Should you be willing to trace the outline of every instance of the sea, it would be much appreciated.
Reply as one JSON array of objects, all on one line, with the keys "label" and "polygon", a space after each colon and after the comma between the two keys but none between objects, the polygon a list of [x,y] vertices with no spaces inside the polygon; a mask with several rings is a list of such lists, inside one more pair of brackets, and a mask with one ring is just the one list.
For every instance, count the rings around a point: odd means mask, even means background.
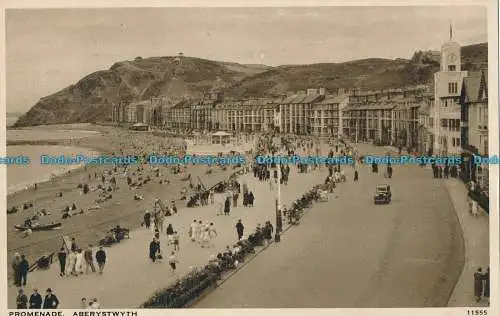
[{"label": "sea", "polygon": [[6,124],[8,127],[13,125],[17,120],[19,117],[20,116],[15,116],[7,114],[6,119]]},{"label": "sea", "polygon": [[[70,170],[83,167],[80,165],[44,165],[40,164],[40,156],[45,155],[58,156],[62,155],[69,156],[75,156],[79,154],[90,156],[97,156],[99,153],[88,148],[83,148],[67,146],[26,145],[25,145],[15,145],[11,146],[7,146],[7,156],[18,156],[23,155],[29,157],[30,161],[30,165],[7,165],[7,193],[10,194],[25,189],[33,184],[48,181],[55,176],[63,174]],[[71,139],[87,137],[98,133],[94,131],[70,130],[71,129],[51,130],[45,127],[41,128],[34,128],[23,130],[7,130],[7,140],[24,140],[28,141],[37,140],[52,140]]]}]

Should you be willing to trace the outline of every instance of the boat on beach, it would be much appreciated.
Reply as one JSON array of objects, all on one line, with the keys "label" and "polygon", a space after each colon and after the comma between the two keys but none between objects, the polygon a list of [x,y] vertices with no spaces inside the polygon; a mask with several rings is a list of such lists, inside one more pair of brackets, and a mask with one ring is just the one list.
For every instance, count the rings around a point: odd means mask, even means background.
[{"label": "boat on beach", "polygon": [[29,227],[24,225],[14,225],[14,228],[21,232],[31,229],[33,232],[38,231],[48,231],[52,230],[61,229],[62,227],[62,223],[58,222],[60,223],[55,223],[44,225],[33,226]]}]

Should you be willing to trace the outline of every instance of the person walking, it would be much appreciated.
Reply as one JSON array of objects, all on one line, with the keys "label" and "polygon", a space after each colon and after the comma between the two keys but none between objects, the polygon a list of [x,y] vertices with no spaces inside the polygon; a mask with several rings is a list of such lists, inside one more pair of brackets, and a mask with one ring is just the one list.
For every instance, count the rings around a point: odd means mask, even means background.
[{"label": "person walking", "polygon": [[230,213],[230,211],[231,205],[229,197],[227,197],[225,201],[224,208],[224,213],[227,217]]},{"label": "person walking", "polygon": [[178,261],[176,254],[173,250],[171,253],[171,254],[168,259],[169,263],[172,273],[173,274],[175,274],[176,269]]},{"label": "person walking", "polygon": [[198,224],[196,218],[190,226],[189,233],[189,235],[192,242],[196,241],[196,233]]},{"label": "person walking", "polygon": [[172,274],[175,274],[175,270],[177,269],[177,263],[180,261],[177,258],[177,254],[176,256],[175,251],[173,251],[170,254],[169,258],[168,256],[168,264],[170,267],[171,272],[172,270]]},{"label": "person walking", "polygon": [[86,272],[88,275],[89,271],[89,267],[93,273],[96,272],[96,271],[93,260],[93,256],[92,245],[88,245],[90,246],[85,250],[84,255],[84,257],[86,265]]},{"label": "person walking", "polygon": [[474,274],[474,294],[476,302],[478,302],[481,300],[483,293],[484,285],[483,287],[484,276],[482,272],[482,268],[481,269],[480,266]]},{"label": "person walking", "polygon": [[241,240],[243,236],[244,232],[244,224],[243,226],[242,221],[243,220],[239,219],[235,227],[236,227],[237,234],[238,236],[238,240]]},{"label": "person walking", "polygon": [[64,276],[65,275],[66,265],[67,254],[63,246],[58,253],[58,255],[57,255],[60,267],[60,276]]},{"label": "person walking", "polygon": [[16,286],[21,286],[21,275],[20,270],[21,256],[19,253],[15,253],[14,256],[13,262],[12,262],[11,266],[13,270],[13,274],[14,284]]},{"label": "person walking", "polygon": [[66,267],[66,275],[76,275],[76,268],[75,270],[77,258],[76,257],[76,252],[72,250],[71,250],[68,256],[68,263]]},{"label": "person walking", "polygon": [[27,282],[27,277],[29,270],[29,263],[26,258],[25,255],[21,255],[21,260],[19,265],[20,281],[19,279],[21,285],[26,286]]},{"label": "person walking", "polygon": [[167,229],[166,228],[166,233],[168,241],[168,245],[173,244],[173,240],[174,230],[171,223],[169,223]]},{"label": "person walking", "polygon": [[254,195],[252,191],[250,191],[248,195],[248,202],[251,207],[255,206],[254,205],[254,199],[255,199]]},{"label": "person walking", "polygon": [[156,262],[157,256],[157,255],[159,252],[160,251],[158,245],[156,238],[153,238],[149,245],[149,257],[152,261],[154,263]]},{"label": "person walking", "polygon": [[203,249],[205,246],[209,246],[210,240],[210,226],[207,222],[202,228],[202,235],[200,239],[200,244]]},{"label": "person walking", "polygon": [[151,225],[151,214],[150,212],[146,210],[145,213],[143,220],[144,218],[144,224],[147,229],[150,229]]},{"label": "person walking", "polygon": [[51,288],[49,288],[46,290],[46,294],[43,305],[43,309],[57,309],[59,305],[59,301],[57,297],[53,294]]},{"label": "person walking", "polygon": [[359,177],[358,170],[355,170],[354,175],[354,180],[356,183],[359,179]]},{"label": "person walking", "polygon": [[16,305],[17,309],[26,309],[28,308],[27,303],[28,305],[28,299],[26,295],[25,296],[24,291],[22,288],[18,290],[18,294],[16,298]]},{"label": "person walking", "polygon": [[272,235],[274,231],[274,228],[270,221],[266,221],[264,228],[264,237],[269,245],[272,239]]},{"label": "person walking", "polygon": [[483,275],[484,283],[484,290],[483,294],[484,298],[486,298],[489,302],[490,294],[490,270],[488,266],[486,273]]},{"label": "person walking", "polygon": [[209,196],[211,204],[214,204],[215,203],[215,199],[213,190],[210,190]]},{"label": "person walking", "polygon": [[83,273],[83,269],[84,255],[82,249],[78,249],[76,253],[76,258],[75,271],[76,275],[84,274]]},{"label": "person walking", "polygon": [[479,214],[478,209],[478,203],[473,199],[471,199],[471,212],[472,216],[473,216],[477,218]]},{"label": "person walking", "polygon": [[29,301],[29,308],[32,309],[41,309],[42,307],[43,301],[42,297],[38,292],[37,288],[35,288],[34,287],[33,292],[30,296]]},{"label": "person walking", "polygon": [[239,197],[239,193],[236,191],[233,195],[233,208],[236,208],[237,207],[238,197]]},{"label": "person walking", "polygon": [[173,238],[174,250],[177,251],[180,249],[179,246],[179,235],[176,230],[175,232],[174,230]]},{"label": "person walking", "polygon": [[208,227],[209,237],[210,241],[211,240],[216,237],[218,236],[218,234],[215,227],[213,222],[211,222]]},{"label": "person walking", "polygon": [[107,257],[106,253],[101,245],[95,255],[97,264],[99,269],[99,274],[102,274],[106,263]]},{"label": "person walking", "polygon": [[198,223],[195,229],[196,240],[199,242],[201,242],[203,237],[203,225],[202,221],[198,221]]}]

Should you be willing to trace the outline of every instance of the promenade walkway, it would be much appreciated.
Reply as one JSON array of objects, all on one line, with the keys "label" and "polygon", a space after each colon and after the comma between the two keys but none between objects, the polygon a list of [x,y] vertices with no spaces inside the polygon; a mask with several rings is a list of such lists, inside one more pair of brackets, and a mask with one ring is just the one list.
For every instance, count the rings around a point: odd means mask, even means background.
[{"label": "promenade walkway", "polygon": [[[463,270],[448,303],[448,307],[460,307],[469,306],[484,307],[489,306],[489,302],[484,299],[476,303],[474,296],[474,280],[473,275],[476,271],[478,267],[482,268],[484,273],[489,265],[490,260],[489,255],[489,217],[487,212],[481,209],[480,216],[476,217],[471,216],[469,212],[469,203],[467,199],[468,192],[463,182],[457,179],[451,178],[442,181],[447,190],[457,215],[463,232],[465,259]],[[393,147],[385,147],[394,152],[398,152],[398,149]],[[432,167],[426,166],[430,169]]]},{"label": "promenade walkway", "polygon": [[460,222],[462,228],[465,248],[465,260],[463,270],[447,306],[453,307],[474,306],[489,306],[488,301],[484,299],[477,303],[474,297],[474,280],[473,275],[476,271],[478,267],[482,267],[484,273],[489,265],[489,215],[482,209],[479,217],[474,217],[470,215],[467,199],[467,190],[462,181],[455,179],[444,180],[444,184],[450,196]]},{"label": "promenade walkway", "polygon": [[[369,165],[359,165],[359,182],[353,182],[353,169],[349,167],[344,168],[348,182],[339,184],[327,203],[315,203],[313,207],[307,210],[299,225],[282,234],[281,243],[273,244],[232,277],[196,304],[193,308],[385,308],[442,307],[446,305],[462,269],[463,256],[460,226],[448,194],[440,180],[431,178],[428,170],[415,166],[394,167],[394,175],[390,180],[383,176],[384,167],[380,167],[378,173],[372,173]],[[374,205],[373,196],[376,186],[382,183],[390,184],[393,191],[393,201],[387,205]],[[376,148],[370,145],[358,145],[360,154],[384,154],[388,151],[382,147]]]},{"label": "promenade walkway", "polygon": [[[106,248],[108,260],[104,273],[100,275],[94,274],[63,278],[58,276],[59,265],[56,261],[49,270],[30,273],[28,277],[28,285],[25,289],[28,295],[35,286],[42,292],[50,286],[61,302],[60,308],[78,308],[82,297],[97,298],[103,308],[136,308],[158,289],[166,287],[179,277],[187,273],[192,266],[201,266],[207,263],[210,256],[237,242],[237,235],[234,227],[238,219],[242,219],[245,229],[245,235],[252,233],[258,223],[262,224],[269,219],[275,226],[275,191],[271,192],[268,183],[261,183],[250,174],[240,177],[240,183],[247,183],[249,189],[255,193],[254,208],[246,208],[241,205],[231,211],[230,216],[218,216],[218,204],[195,208],[181,208],[177,214],[166,219],[180,234],[179,266],[175,275],[172,274],[166,261],[154,265],[148,258],[148,248],[152,235],[149,230],[142,228],[131,231],[131,238],[118,245]],[[294,166],[287,186],[281,186],[282,203],[288,205],[298,197],[323,180],[327,172],[326,168],[312,173],[298,174]],[[206,222],[214,222],[218,235],[213,242],[213,248],[202,248],[188,239],[188,227],[194,219]],[[173,246],[167,246],[166,234],[161,236],[162,251],[167,257]],[[15,307],[15,291],[9,291],[9,308]]]}]

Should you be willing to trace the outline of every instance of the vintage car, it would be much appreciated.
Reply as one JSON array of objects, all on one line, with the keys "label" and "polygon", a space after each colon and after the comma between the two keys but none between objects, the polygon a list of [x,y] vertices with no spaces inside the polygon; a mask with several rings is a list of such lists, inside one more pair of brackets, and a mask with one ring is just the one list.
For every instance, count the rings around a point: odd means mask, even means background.
[{"label": "vintage car", "polygon": [[374,198],[374,203],[377,204],[389,204],[391,201],[392,194],[391,193],[390,186],[388,185],[378,185],[376,188],[376,192]]}]

